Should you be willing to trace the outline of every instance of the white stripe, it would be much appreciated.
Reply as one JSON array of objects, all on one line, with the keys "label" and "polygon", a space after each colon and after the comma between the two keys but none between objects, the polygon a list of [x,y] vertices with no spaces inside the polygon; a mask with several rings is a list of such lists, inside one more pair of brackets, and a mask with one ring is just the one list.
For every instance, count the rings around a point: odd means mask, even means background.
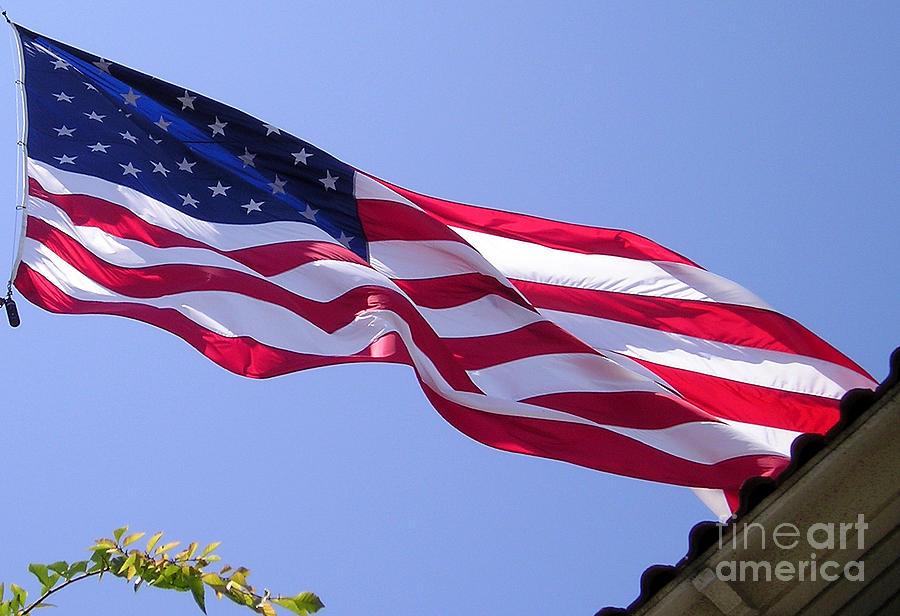
[{"label": "white stripe", "polygon": [[823,360],[795,354],[728,344],[585,315],[554,310],[540,309],[542,314],[601,352],[612,351],[631,357],[662,365],[745,383],[787,391],[839,399],[852,387],[871,388],[871,382],[865,377],[844,367]]},{"label": "white stripe", "polygon": [[786,457],[790,457],[792,443],[804,433],[792,430],[749,423],[726,419],[720,419],[725,423],[756,441],[764,443],[772,450]]},{"label": "white stripe", "polygon": [[354,174],[354,195],[357,199],[361,199],[387,201],[409,206],[417,210],[422,211],[419,207],[407,199],[381,183],[376,181],[362,173],[356,171]]},{"label": "white stripe", "polygon": [[612,392],[641,391],[663,393],[669,393],[655,382],[624,369],[617,364],[599,355],[573,353],[530,356],[483,369],[467,371],[471,378],[485,393],[518,401],[546,394],[570,392]]},{"label": "white stripe", "polygon": [[55,194],[82,194],[94,196],[124,207],[149,224],[166,229],[224,251],[236,250],[253,246],[295,241],[299,238],[339,244],[336,239],[314,225],[296,221],[282,221],[252,224],[252,233],[248,233],[248,225],[209,222],[194,218],[135,190],[95,177],[70,172],[50,167],[39,161],[28,159],[28,175],[36,179],[47,192]]},{"label": "white stripe", "polygon": [[480,337],[512,331],[533,323],[548,320],[539,314],[499,296],[487,295],[476,300],[455,307],[438,309],[420,307],[416,308],[434,328],[440,337],[449,338]]},{"label": "white stripe", "polygon": [[[763,441],[756,440],[754,433],[736,429],[730,425],[717,422],[705,422],[701,421],[676,425],[663,429],[651,430],[616,427],[612,429],[618,433],[633,438],[662,451],[669,452],[678,451],[678,457],[703,464],[710,464],[712,460],[722,461],[733,458],[737,439],[745,455],[785,455],[779,450]],[[691,450],[687,452],[685,444],[690,444]]]},{"label": "white stripe", "polygon": [[481,254],[470,246],[461,242],[450,240],[428,240],[424,241],[404,240],[382,240],[369,243],[370,262],[375,268],[391,278],[405,280],[424,279],[470,273],[480,273],[495,277],[503,284],[512,288],[512,286],[498,270],[485,260]]},{"label": "white stripe", "polygon": [[765,302],[737,284],[702,269],[683,264],[658,261],[647,261],[614,256],[576,253],[522,241],[459,228],[451,227],[508,278],[554,285],[650,296],[741,304],[769,309]]}]

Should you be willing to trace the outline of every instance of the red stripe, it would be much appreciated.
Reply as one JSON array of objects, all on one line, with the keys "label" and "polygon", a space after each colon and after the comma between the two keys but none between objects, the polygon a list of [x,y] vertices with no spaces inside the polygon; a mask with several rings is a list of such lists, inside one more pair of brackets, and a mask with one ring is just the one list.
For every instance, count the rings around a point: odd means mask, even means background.
[{"label": "red stripe", "polygon": [[369,199],[357,199],[358,215],[362,223],[366,238],[370,241],[403,240],[416,240],[420,241],[437,240],[446,240],[466,243],[459,236],[445,225],[426,213],[404,204],[388,201]]},{"label": "red stripe", "polygon": [[635,360],[667,382],[688,400],[715,417],[802,432],[824,433],[839,420],[839,400],[748,384],[671,367],[664,366],[641,360]]},{"label": "red stripe", "polygon": [[368,266],[367,262],[342,246],[332,243],[312,240],[287,242],[250,247],[231,251],[224,251],[145,221],[125,207],[92,196],[73,194],[58,195],[45,191],[34,178],[29,178],[29,194],[54,205],[64,211],[75,225],[95,227],[120,238],[139,241],[152,246],[163,248],[178,247],[201,248],[228,257],[266,276],[276,275],[315,260],[325,259],[352,262]]},{"label": "red stripe", "polygon": [[330,334],[371,310],[388,310],[397,314],[409,327],[414,342],[431,360],[450,385],[461,391],[476,392],[480,391],[427,322],[404,297],[391,289],[372,285],[357,287],[328,302],[321,302],[300,296],[267,281],[245,273],[216,267],[178,264],[168,264],[136,268],[127,268],[109,264],[87,250],[70,237],[44,222],[30,217],[26,235],[40,242],[85,275],[111,291],[134,298],[152,298],[193,291],[227,292],[236,293],[281,306]]},{"label": "red stripe", "polygon": [[802,355],[834,363],[871,378],[862,368],[794,320],[773,311],[739,305],[646,296],[559,286],[513,279],[512,283],[535,307],[592,316],[723,343]]},{"label": "red stripe", "polygon": [[713,416],[674,397],[652,392],[567,392],[542,395],[527,399],[522,402],[570,413],[597,423],[640,429],[660,429],[695,421],[716,421]]},{"label": "red stripe", "polygon": [[507,362],[538,355],[566,353],[581,353],[597,355],[597,351],[550,321],[539,321],[511,331],[491,335],[462,338],[444,338],[443,343],[465,370],[476,370]]},{"label": "red stripe", "polygon": [[363,350],[351,355],[338,357],[296,353],[264,345],[249,337],[228,338],[207,330],[173,309],[162,309],[141,304],[93,302],[78,300],[63,293],[39,273],[22,263],[18,271],[15,282],[17,288],[30,302],[51,312],[75,314],[105,314],[122,316],[142,321],[170,332],[183,339],[218,365],[237,374],[253,378],[267,378],[316,367],[338,364],[375,361],[413,365],[401,337],[394,333],[383,336]]},{"label": "red stripe", "polygon": [[774,476],[787,465],[789,459],[778,456],[744,456],[709,465],[691,462],[661,451],[637,441],[602,428],[572,423],[494,414],[465,407],[445,399],[420,381],[425,394],[441,415],[453,426],[476,441],[503,450],[560,460],[586,467],[627,476],[687,486],[737,490],[746,478],[758,475]]},{"label": "red stripe", "polygon": [[447,201],[419,194],[379,179],[373,178],[417,205],[445,224],[568,251],[586,254],[600,254],[637,259],[667,261],[699,267],[692,261],[641,236],[627,231],[598,228],[562,222]]},{"label": "red stripe", "polygon": [[457,306],[474,301],[490,294],[502,297],[520,306],[533,310],[532,306],[518,291],[503,284],[497,278],[484,274],[475,272],[424,279],[392,279],[412,300],[416,304],[423,307],[439,309]]}]

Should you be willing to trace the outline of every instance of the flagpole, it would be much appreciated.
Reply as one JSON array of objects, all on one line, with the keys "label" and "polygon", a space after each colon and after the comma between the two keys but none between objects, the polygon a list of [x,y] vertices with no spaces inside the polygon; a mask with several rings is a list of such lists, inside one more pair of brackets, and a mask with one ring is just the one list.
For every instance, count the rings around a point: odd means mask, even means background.
[{"label": "flagpole", "polygon": [[[19,185],[22,189],[20,204],[16,207],[17,213],[20,217],[17,246],[7,286],[7,294],[0,301],[5,305],[9,322],[12,327],[17,327],[20,322],[18,312],[12,296],[12,290],[13,280],[22,258],[24,243],[26,222],[27,174],[27,141],[28,125],[27,102],[24,87],[24,59],[22,43],[18,32],[13,23],[8,16],[5,9],[1,13],[13,32],[17,55],[19,62],[19,74],[16,83],[20,99],[17,111],[17,127],[21,126],[19,139],[17,143],[21,149],[17,174],[20,178]],[[22,120],[20,125],[18,118],[20,113]]]}]

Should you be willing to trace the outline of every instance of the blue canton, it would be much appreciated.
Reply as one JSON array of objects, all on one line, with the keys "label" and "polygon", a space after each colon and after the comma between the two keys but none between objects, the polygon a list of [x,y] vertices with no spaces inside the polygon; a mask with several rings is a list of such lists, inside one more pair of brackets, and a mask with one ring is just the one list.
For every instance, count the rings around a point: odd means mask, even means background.
[{"label": "blue canton", "polygon": [[353,194],[353,169],[325,152],[269,124],[219,102],[16,26],[24,50],[26,103],[28,110],[27,152],[30,157],[63,170],[95,176],[137,190],[195,218],[217,223],[256,224],[287,219],[315,225],[363,258],[367,258],[367,247]]}]

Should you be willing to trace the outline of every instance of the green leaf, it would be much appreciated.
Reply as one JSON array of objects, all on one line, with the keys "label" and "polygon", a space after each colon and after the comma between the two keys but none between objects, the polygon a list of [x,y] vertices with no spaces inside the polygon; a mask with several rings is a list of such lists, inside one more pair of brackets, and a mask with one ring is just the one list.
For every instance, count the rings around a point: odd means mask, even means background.
[{"label": "green leaf", "polygon": [[10,591],[13,593],[13,597],[23,605],[27,598],[27,591],[19,586],[11,582],[10,587]]},{"label": "green leaf", "polygon": [[118,542],[121,537],[128,529],[128,525],[119,528],[115,530],[114,529],[113,535],[116,542]]},{"label": "green leaf", "polygon": [[58,607],[54,604],[46,603],[39,603],[35,605],[34,605],[32,609],[44,608],[53,607]]},{"label": "green leaf", "polygon": [[132,533],[125,537],[122,541],[122,547],[126,547],[132,544],[137,541],[141,538],[147,534],[144,532],[139,532],[137,533]]},{"label": "green leaf", "polygon": [[205,601],[205,588],[200,579],[194,577],[189,580],[190,589],[193,597],[198,606],[204,614],[206,614]]},{"label": "green leaf", "polygon": [[47,585],[49,578],[48,572],[48,568],[46,565],[35,563],[30,563],[27,570],[36,576],[42,585]]},{"label": "green leaf", "polygon": [[65,575],[68,569],[69,564],[65,561],[58,561],[48,565],[49,569],[61,575]]},{"label": "green leaf", "polygon": [[5,585],[2,583],[0,583],[0,602],[4,601],[3,600],[5,589]]},{"label": "green leaf", "polygon": [[68,570],[65,575],[66,575],[67,579],[70,579],[79,573],[85,573],[87,569],[87,561],[75,561],[70,565]]},{"label": "green leaf", "polygon": [[57,581],[62,577],[58,574],[54,573],[42,587],[41,590],[41,596],[47,592],[56,585]]},{"label": "green leaf", "polygon": [[311,592],[303,592],[294,597],[280,597],[271,599],[272,602],[293,612],[301,616],[314,613],[325,606],[318,596]]},{"label": "green leaf", "polygon": [[147,552],[150,553],[156,545],[160,538],[161,538],[163,534],[162,530],[152,536],[148,541],[146,549]]}]

